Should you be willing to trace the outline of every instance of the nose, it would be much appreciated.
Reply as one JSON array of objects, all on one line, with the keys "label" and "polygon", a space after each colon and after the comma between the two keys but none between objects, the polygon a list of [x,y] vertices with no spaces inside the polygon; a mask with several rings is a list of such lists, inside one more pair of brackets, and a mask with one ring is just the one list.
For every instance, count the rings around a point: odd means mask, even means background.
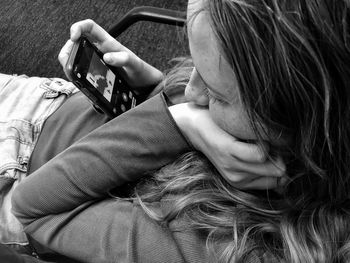
[{"label": "nose", "polygon": [[193,102],[198,105],[203,106],[207,106],[209,103],[209,99],[207,93],[207,89],[206,84],[205,84],[195,68],[194,68],[191,74],[190,80],[189,81],[186,87],[185,92],[186,99]]}]

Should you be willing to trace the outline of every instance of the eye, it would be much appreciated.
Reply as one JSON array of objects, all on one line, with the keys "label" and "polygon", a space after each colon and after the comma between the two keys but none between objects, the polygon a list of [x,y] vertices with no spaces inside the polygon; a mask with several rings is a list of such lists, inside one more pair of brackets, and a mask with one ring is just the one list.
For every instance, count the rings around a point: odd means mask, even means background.
[{"label": "eye", "polygon": [[205,92],[207,97],[208,97],[210,102],[212,103],[216,103],[216,102],[224,104],[225,103],[227,103],[221,99],[216,97],[215,95],[214,97],[208,88],[205,88]]}]

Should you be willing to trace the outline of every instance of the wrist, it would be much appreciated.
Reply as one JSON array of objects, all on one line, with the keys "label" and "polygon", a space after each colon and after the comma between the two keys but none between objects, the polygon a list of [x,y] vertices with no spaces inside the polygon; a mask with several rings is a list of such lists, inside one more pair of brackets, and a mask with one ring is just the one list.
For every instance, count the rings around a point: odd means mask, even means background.
[{"label": "wrist", "polygon": [[139,61],[140,67],[139,65],[137,74],[142,77],[140,78],[145,80],[145,83],[142,83],[142,85],[147,86],[155,86],[159,84],[163,79],[164,78],[164,74],[158,69],[139,58],[137,56],[137,58]]},{"label": "wrist", "polygon": [[187,135],[189,132],[191,123],[190,120],[188,112],[188,104],[186,103],[181,103],[183,104],[178,104],[170,106],[169,109],[170,112],[177,125],[183,133],[187,136]]},{"label": "wrist", "polygon": [[137,75],[137,78],[144,80],[140,82],[135,86],[135,90],[139,93],[145,95],[147,95],[147,97],[151,97],[160,92],[161,88],[157,88],[162,81],[163,81],[164,75],[161,71],[140,59],[140,67],[139,67],[137,72],[135,72],[135,78]]},{"label": "wrist", "polygon": [[195,149],[200,150],[199,147],[200,134],[198,128],[196,124],[196,119],[197,113],[201,110],[199,109],[198,109],[193,105],[189,103],[180,103],[182,104],[177,104],[169,107],[169,110],[174,120],[179,128],[183,134],[187,139],[193,146]]}]

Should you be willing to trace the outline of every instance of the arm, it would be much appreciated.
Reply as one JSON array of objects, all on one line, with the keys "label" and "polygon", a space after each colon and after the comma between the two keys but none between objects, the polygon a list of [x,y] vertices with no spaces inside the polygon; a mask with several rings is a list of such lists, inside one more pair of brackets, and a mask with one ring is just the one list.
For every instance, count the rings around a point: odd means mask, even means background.
[{"label": "arm", "polygon": [[260,146],[254,143],[247,143],[239,140],[216,125],[210,116],[208,109],[189,103],[183,103],[169,107],[170,111],[180,129],[197,150],[203,152],[216,168],[223,177],[233,186],[243,189],[275,189],[287,182],[287,178],[283,176],[285,172],[285,166],[280,156],[275,159],[267,158],[267,145]]},{"label": "arm", "polygon": [[145,172],[158,169],[176,158],[181,154],[191,149],[168,112],[163,96],[159,94],[139,106],[116,118],[94,131],[54,158],[19,184],[13,195],[13,212],[24,225],[50,214],[55,214],[71,210],[87,201],[105,197],[108,190],[125,183],[136,180],[143,176]]},{"label": "arm", "polygon": [[[142,210],[138,204],[123,200],[106,199],[106,200],[86,202],[73,210],[62,213],[58,215],[49,215],[41,218],[24,227],[25,232],[31,233],[31,237],[48,247],[61,254],[80,262],[93,263],[130,262],[153,263],[159,263],[168,262],[170,258],[172,262],[189,262],[183,259],[189,255],[193,262],[208,262],[205,241],[200,240],[194,235],[187,234],[183,238],[181,233],[173,232],[151,220]],[[182,249],[184,245],[186,249]]]},{"label": "arm", "polygon": [[[154,97],[132,110],[120,116],[94,131],[43,166],[23,181],[16,189],[13,196],[13,211],[24,226],[24,231],[40,243],[66,256],[85,262],[111,262],[122,261],[131,256],[141,257],[141,262],[154,262],[152,258],[163,262],[167,259],[163,254],[176,258],[181,258],[181,252],[175,249],[177,245],[171,233],[150,220],[137,206],[130,202],[105,199],[107,190],[123,183],[137,179],[144,175],[144,171],[157,169],[191,148],[181,134],[167,109],[163,98],[161,94]],[[146,255],[149,261],[143,261]],[[149,251],[149,247],[155,248]]]}]

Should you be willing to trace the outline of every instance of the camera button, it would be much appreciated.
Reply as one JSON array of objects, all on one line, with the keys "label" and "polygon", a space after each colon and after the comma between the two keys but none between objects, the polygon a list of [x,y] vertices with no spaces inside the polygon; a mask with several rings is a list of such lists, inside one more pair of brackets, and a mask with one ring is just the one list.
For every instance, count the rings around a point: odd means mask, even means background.
[{"label": "camera button", "polygon": [[122,105],[120,107],[122,112],[125,112],[126,110],[126,108],[124,104],[120,104]]},{"label": "camera button", "polygon": [[79,81],[75,81],[73,82],[75,86],[76,86],[80,89],[82,89],[83,88],[81,83],[77,82]]},{"label": "camera button", "polygon": [[125,103],[126,102],[128,101],[128,97],[126,93],[123,92],[122,95],[122,97]]}]

